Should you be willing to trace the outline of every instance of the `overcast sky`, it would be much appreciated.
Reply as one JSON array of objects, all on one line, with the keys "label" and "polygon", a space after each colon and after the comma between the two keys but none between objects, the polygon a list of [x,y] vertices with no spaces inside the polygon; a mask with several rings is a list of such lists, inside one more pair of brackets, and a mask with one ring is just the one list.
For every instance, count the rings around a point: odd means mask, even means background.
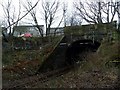
[{"label": "overcast sky", "polygon": [[[59,0],[62,3],[62,2],[66,2],[68,6],[68,12],[70,13],[68,15],[70,15],[72,10],[73,10],[73,1],[78,1],[78,0]],[[26,24],[33,21],[32,21],[26,19],[31,19],[32,20],[31,16],[30,15],[28,15],[24,19],[22,19],[22,22],[20,23],[22,25],[22,24],[25,24],[26,21]],[[19,7],[19,0],[12,0],[12,3],[15,6],[15,12],[18,12],[18,7]],[[1,14],[0,14],[0,22],[1,20],[4,20],[4,12],[3,12],[3,9],[2,6],[0,5],[0,12]],[[39,24],[41,25],[41,24],[44,25],[44,21],[41,19],[42,18],[42,16],[40,16],[40,14],[38,14],[39,17],[38,17],[40,21]],[[0,4],[5,4],[8,0],[0,0]],[[22,8],[21,12],[22,12],[21,16],[25,14],[25,9]],[[40,0],[39,5],[36,7],[38,11],[38,6],[40,8],[41,5],[41,2],[42,0]],[[32,1],[34,4],[37,0],[29,0]],[[22,3],[25,3],[26,0],[21,0]],[[89,0],[81,0],[86,2],[86,1],[89,1]],[[116,16],[115,20],[117,20],[118,19],[117,16]],[[94,1],[99,1],[99,0],[94,0]],[[58,24],[56,23],[56,25],[55,26],[57,26]],[[52,0],[48,0],[48,1],[52,1]],[[59,12],[59,14],[63,14]],[[108,0],[106,0],[107,2]],[[86,23],[86,22],[83,22]],[[59,20],[58,21],[59,22]],[[44,0],[43,0],[44,1]],[[113,0],[114,1],[114,0]]]},{"label": "overcast sky", "polygon": [[[68,4],[68,12],[71,12],[72,8],[72,4],[73,0],[67,0],[63,1],[65,0],[60,0],[60,3],[65,2]],[[18,12],[19,4],[19,0],[12,0],[12,3],[15,7],[15,12]],[[27,19],[32,19],[30,15],[28,15],[24,18],[23,18],[21,23],[20,24],[24,23],[24,25],[26,21],[26,24],[30,22],[31,21]],[[3,7],[0,5],[0,14],[1,12],[0,16],[0,20],[3,20],[4,18],[4,14]],[[41,18],[43,17],[41,16],[40,15],[38,12],[39,16],[38,14],[39,17],[37,18],[41,19],[39,23],[40,24],[44,24],[44,22]],[[2,4],[6,5],[4,4],[9,0],[0,0],[0,4]],[[21,16],[25,14],[25,9],[22,8],[21,12],[22,12]],[[38,6],[39,8],[41,8],[40,5],[41,7],[41,4],[42,0],[40,0],[39,5],[37,5],[37,6],[36,8],[39,9],[37,8]],[[37,0],[29,0],[33,2],[33,4],[36,3]],[[26,0],[21,0],[22,4],[25,3]],[[58,13],[61,14],[63,13]],[[44,1],[45,0],[43,0],[43,1]],[[49,0],[49,1],[50,1],[51,0]],[[59,21],[59,20],[58,19],[58,21]]]}]

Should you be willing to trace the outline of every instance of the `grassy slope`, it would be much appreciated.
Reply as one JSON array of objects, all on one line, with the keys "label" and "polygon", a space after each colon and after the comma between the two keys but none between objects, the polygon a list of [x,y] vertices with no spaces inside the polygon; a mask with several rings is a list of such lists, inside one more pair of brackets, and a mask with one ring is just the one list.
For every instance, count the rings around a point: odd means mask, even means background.
[{"label": "grassy slope", "polygon": [[28,77],[28,76],[33,74],[37,72],[35,71],[37,71],[39,67],[45,59],[49,55],[56,44],[57,43],[58,43],[61,38],[61,36],[59,37],[55,37],[51,43],[47,45],[43,45],[45,46],[40,50],[26,50],[20,51],[8,52],[3,54],[3,59],[2,57],[4,67],[2,71],[3,73],[2,72],[3,79],[3,83],[9,81],[9,80],[13,80],[20,79],[24,77]]},{"label": "grassy slope", "polygon": [[35,86],[35,87],[39,88],[43,87],[52,88],[57,88],[61,87],[68,88],[100,88],[110,88],[115,87],[118,83],[118,70],[119,70],[113,63],[109,65],[108,62],[113,60],[120,61],[118,58],[120,58],[120,53],[119,55],[120,47],[120,43],[119,41],[120,39],[117,34],[114,41],[113,42],[109,42],[105,41],[108,39],[105,39],[102,43],[100,47],[96,53],[89,53],[86,57],[86,62],[81,63],[81,65],[77,68],[75,68],[70,72],[57,78],[51,78],[51,80],[47,82],[43,83],[42,84],[38,82]]}]

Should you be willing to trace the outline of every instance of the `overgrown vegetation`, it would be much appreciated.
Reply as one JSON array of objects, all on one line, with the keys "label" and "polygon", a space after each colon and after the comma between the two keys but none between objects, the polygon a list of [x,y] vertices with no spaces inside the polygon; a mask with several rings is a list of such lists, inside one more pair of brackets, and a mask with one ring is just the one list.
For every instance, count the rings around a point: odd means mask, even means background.
[{"label": "overgrown vegetation", "polygon": [[[40,47],[42,47],[41,49],[29,50],[17,50],[5,52],[4,51],[2,57],[3,67],[3,83],[8,81],[19,79],[25,77],[29,77],[27,76],[35,74],[39,67],[42,63],[49,55],[53,50],[56,45],[60,40],[63,37],[59,36],[57,36],[53,38],[52,36],[52,40],[51,42],[47,44],[45,43],[46,44]],[[34,38],[33,38],[34,40],[36,39]]]},{"label": "overgrown vegetation", "polygon": [[[66,74],[56,78],[50,78],[52,79],[44,83],[40,83],[38,82],[33,86],[37,88],[44,88],[42,87],[53,88],[57,88],[61,87],[68,88],[112,88],[117,86],[117,87],[119,86],[118,81],[119,83],[119,73],[120,69],[118,68],[120,60],[120,41],[119,43],[120,37],[120,33],[118,32],[114,32],[112,36],[112,39],[107,36],[105,37],[101,43],[101,45],[97,51],[98,52],[88,53],[86,56],[83,61],[85,62],[80,62],[80,66],[76,64],[75,63],[75,67],[77,65],[78,67],[73,68],[70,72]],[[3,82],[7,82],[9,80],[14,80],[19,79],[24,77],[28,77],[29,75],[34,74],[41,62],[44,62],[41,60],[44,60],[51,52],[53,48],[60,39],[62,37],[58,37],[53,39],[53,42],[45,45],[43,49],[39,50],[28,50],[16,52],[9,53],[9,57],[8,58],[7,53],[4,57],[4,58],[7,57],[6,60],[11,64],[5,63],[6,64],[15,66],[13,67],[9,67],[3,70]],[[48,41],[46,42],[49,42],[49,40],[47,39]],[[10,58],[13,56],[14,58]],[[29,87],[34,88],[30,86],[29,86]],[[32,60],[30,59],[33,58]],[[11,54],[12,56],[10,56]]]},{"label": "overgrown vegetation", "polygon": [[[120,41],[119,43],[120,37],[119,39],[120,34],[118,33],[116,33],[115,39],[111,41],[109,41],[107,37],[104,39],[101,45],[97,51],[97,52],[92,53],[88,53],[84,60],[84,62],[82,62],[81,61],[80,66],[76,67],[78,68],[73,68],[70,72],[66,74],[56,78],[50,78],[52,79],[47,82],[43,83],[42,84],[38,82],[38,83],[34,85],[34,87],[39,88],[44,88],[42,87],[49,88],[110,88],[119,87],[119,73],[120,69],[118,67],[120,63],[117,63],[118,62],[120,62]],[[115,61],[117,62],[115,64],[114,62],[110,63],[108,62],[116,60]]]}]

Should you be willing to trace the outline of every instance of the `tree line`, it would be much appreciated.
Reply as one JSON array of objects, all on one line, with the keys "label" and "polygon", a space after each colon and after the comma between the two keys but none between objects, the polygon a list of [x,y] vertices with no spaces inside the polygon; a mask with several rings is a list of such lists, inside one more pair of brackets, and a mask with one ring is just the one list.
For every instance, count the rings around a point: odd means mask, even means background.
[{"label": "tree line", "polygon": [[[120,5],[120,1],[118,2],[106,1],[104,1],[100,0],[99,2],[95,1],[88,1],[84,2],[81,0],[80,0],[73,2],[73,9],[71,13],[72,14],[69,14],[68,7],[67,3],[63,2],[61,2],[58,0],[49,1],[45,0],[37,0],[36,2],[31,0],[26,0],[26,3],[25,3],[20,0],[19,1],[17,12],[12,0],[7,0],[7,2],[5,3],[1,3],[3,9],[4,15],[4,19],[1,24],[5,27],[8,32],[8,36],[12,36],[14,32],[14,26],[18,26],[22,19],[28,16],[29,14],[31,17],[31,19],[38,30],[41,36],[43,37],[43,31],[39,26],[39,22],[43,20],[44,20],[45,25],[45,29],[46,35],[47,37],[49,35],[51,26],[55,23],[58,22],[57,28],[56,28],[54,33],[56,33],[58,27],[63,23],[64,23],[64,26],[70,26],[81,25],[82,22],[85,21],[88,23],[98,24],[99,23],[110,23],[114,21],[115,16],[118,16],[119,21],[120,19],[120,9],[119,11]],[[24,14],[22,13],[22,9],[24,9]],[[2,32],[3,36],[5,36],[4,33],[5,32]],[[37,17],[39,16],[42,16],[42,18]],[[37,8],[40,7],[40,9]]]}]

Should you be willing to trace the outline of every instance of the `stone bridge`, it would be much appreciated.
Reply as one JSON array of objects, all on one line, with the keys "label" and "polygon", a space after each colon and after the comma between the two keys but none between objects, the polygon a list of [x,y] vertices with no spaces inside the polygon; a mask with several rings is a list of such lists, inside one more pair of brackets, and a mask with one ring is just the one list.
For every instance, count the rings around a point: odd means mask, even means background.
[{"label": "stone bridge", "polygon": [[[98,49],[101,44],[102,40],[104,40],[106,38],[110,40],[114,39],[114,35],[115,33],[111,30],[109,30],[110,26],[106,32],[103,28],[103,30],[91,29],[93,30],[87,29],[85,27],[85,33],[83,29],[82,33],[81,30],[78,29],[82,27],[78,27],[77,30],[76,27],[72,29],[71,30],[70,32],[70,28],[72,27],[68,27],[67,31],[64,34],[64,36],[58,44],[57,46],[51,55],[50,55],[39,69],[38,72],[44,72],[50,70],[54,70],[58,68],[61,68],[67,65],[71,65],[78,62],[78,61],[82,61],[83,60],[83,56],[85,56],[85,53],[90,52],[88,51],[93,52],[94,52]],[[76,32],[74,31],[76,30]],[[89,29],[89,26],[88,27]]]},{"label": "stone bridge", "polygon": [[104,40],[104,38],[108,38],[109,41],[113,39],[114,38],[113,35],[114,37],[113,33],[109,32],[107,33],[97,32],[99,31],[95,32],[93,31],[88,33],[77,35],[72,35],[74,34],[66,35],[63,39],[61,43],[60,41],[60,45],[63,46],[68,46],[66,50],[65,57],[65,61],[70,64],[74,64],[72,63],[76,62],[81,58],[80,55],[82,56],[85,52],[90,52],[88,51],[92,52],[96,52],[99,47],[101,44],[102,40]]},{"label": "stone bridge", "polygon": [[94,44],[95,40],[96,41],[101,43],[102,40],[104,40],[104,38],[108,38],[110,40],[114,38],[114,37],[113,33],[109,32],[110,33],[103,33],[95,32],[91,32],[93,33],[88,33],[77,35],[69,34],[71,35],[65,35],[65,39],[67,40],[65,40],[68,45],[69,45],[74,42],[80,40],[92,40]]},{"label": "stone bridge", "polygon": [[112,22],[110,23],[96,24],[92,24],[77,26],[66,26],[64,29],[64,34],[67,40],[66,39],[67,43],[67,44],[71,44],[73,42],[80,40],[85,40],[83,39],[87,40],[85,39],[89,40],[92,40],[94,44],[94,41],[100,42],[105,38],[110,39],[108,40],[114,39],[115,33],[116,29],[117,31],[116,22]]}]

